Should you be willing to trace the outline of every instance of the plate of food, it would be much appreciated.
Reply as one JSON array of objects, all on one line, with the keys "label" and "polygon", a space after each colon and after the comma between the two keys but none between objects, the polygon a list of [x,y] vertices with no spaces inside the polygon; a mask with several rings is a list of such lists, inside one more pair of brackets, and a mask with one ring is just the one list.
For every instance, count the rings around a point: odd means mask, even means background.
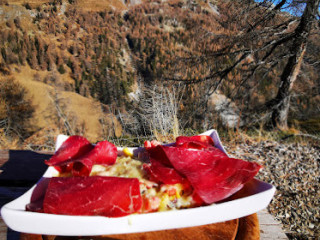
[{"label": "plate of food", "polygon": [[87,236],[135,233],[198,226],[226,221],[246,216],[257,212],[267,207],[275,193],[275,187],[254,178],[262,168],[259,164],[229,157],[220,141],[218,134],[214,129],[197,136],[179,136],[174,143],[164,145],[156,141],[146,141],[144,147],[134,148],[119,148],[107,141],[102,141],[92,145],[85,137],[58,135],[56,143],[56,153],[45,162],[49,167],[37,184],[22,196],[2,207],[1,215],[6,224],[13,230],[26,233],[68,236]]}]

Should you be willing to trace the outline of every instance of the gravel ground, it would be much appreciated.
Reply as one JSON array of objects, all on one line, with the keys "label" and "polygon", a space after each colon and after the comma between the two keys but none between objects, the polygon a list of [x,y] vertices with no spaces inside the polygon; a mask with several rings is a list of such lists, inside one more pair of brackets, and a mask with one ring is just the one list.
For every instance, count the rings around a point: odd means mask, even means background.
[{"label": "gravel ground", "polygon": [[315,145],[311,146],[295,143],[280,143],[272,141],[253,142],[247,141],[245,143],[229,144],[225,144],[227,152],[232,156],[251,161],[255,161],[264,166],[257,176],[260,179],[276,186],[277,191],[272,201],[268,207],[268,211],[278,220],[282,222],[284,230],[289,239],[320,239],[320,185],[319,181],[320,173],[320,147]]}]

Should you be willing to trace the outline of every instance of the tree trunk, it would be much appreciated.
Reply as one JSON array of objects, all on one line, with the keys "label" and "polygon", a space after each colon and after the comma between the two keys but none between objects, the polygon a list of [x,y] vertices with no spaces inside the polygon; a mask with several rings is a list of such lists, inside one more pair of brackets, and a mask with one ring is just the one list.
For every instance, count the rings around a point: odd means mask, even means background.
[{"label": "tree trunk", "polygon": [[274,100],[272,115],[272,123],[273,127],[278,126],[283,129],[287,129],[288,127],[287,121],[288,117],[289,109],[290,105],[291,91],[293,85],[300,70],[302,62],[306,47],[306,45],[302,44],[294,55],[294,56],[290,57],[287,64],[282,73],[281,78],[281,84],[276,97]]},{"label": "tree trunk", "polygon": [[290,99],[292,87],[296,79],[301,67],[301,65],[306,48],[306,43],[314,22],[315,22],[316,16],[319,6],[319,0],[308,0],[299,24],[295,31],[295,38],[290,49],[290,56],[286,65],[281,75],[280,80],[280,86],[276,97],[272,102],[272,115],[271,120],[273,127],[278,126],[285,129],[288,127],[287,123],[290,104]]}]

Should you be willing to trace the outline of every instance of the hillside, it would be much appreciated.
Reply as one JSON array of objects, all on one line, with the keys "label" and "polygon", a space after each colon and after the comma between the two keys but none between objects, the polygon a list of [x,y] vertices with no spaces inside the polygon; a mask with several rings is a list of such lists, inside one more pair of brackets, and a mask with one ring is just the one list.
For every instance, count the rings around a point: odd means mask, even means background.
[{"label": "hillside", "polygon": [[31,121],[35,123],[36,126],[44,132],[44,130],[49,131],[50,127],[55,131],[55,125],[64,125],[67,121],[70,126],[70,134],[80,134],[85,136],[92,141],[96,141],[103,138],[102,134],[104,130],[102,128],[100,121],[105,118],[110,120],[106,125],[113,129],[117,129],[115,135],[118,136],[121,134],[121,127],[115,118],[111,113],[103,113],[103,106],[97,101],[91,98],[87,98],[73,92],[65,91],[56,91],[55,88],[47,84],[33,80],[35,73],[39,74],[39,72],[26,67],[22,67],[21,72],[12,74],[28,92],[27,98],[31,100],[32,104],[35,108],[35,112]]},{"label": "hillside", "polygon": [[[257,52],[256,56],[248,54],[238,63],[241,49],[251,48],[256,44],[261,48],[259,41],[255,41],[254,36],[239,41],[237,37],[247,22],[237,19],[230,21],[234,17],[234,12],[249,11],[247,16],[252,22],[265,10],[261,8],[245,9],[240,1],[198,1],[180,0],[156,1],[123,1],[118,0],[90,1],[75,0],[63,1],[24,1],[2,1],[0,8],[0,22],[3,27],[0,31],[0,72],[6,78],[13,77],[27,89],[32,99],[35,112],[31,121],[35,128],[41,129],[45,126],[46,106],[51,104],[50,95],[45,93],[49,90],[64,99],[70,96],[69,103],[65,102],[66,110],[73,120],[75,126],[85,125],[86,133],[94,140],[100,139],[102,126],[99,113],[107,120],[111,112],[121,122],[122,130],[110,130],[107,137],[124,134],[143,134],[152,132],[153,128],[141,120],[142,102],[138,99],[149,98],[141,89],[155,86],[159,88],[169,86],[177,98],[177,116],[182,128],[216,128],[228,118],[243,119],[234,121],[232,127],[249,123],[248,116],[261,117],[258,109],[275,96],[283,63],[277,60],[275,67],[271,68],[273,61],[260,68],[259,61],[256,69],[251,66],[262,53]],[[291,123],[307,123],[310,118],[317,119],[319,115],[318,107],[320,87],[318,82],[319,70],[318,65],[303,64],[302,71],[295,85],[292,100]],[[319,35],[313,35],[308,46],[306,59],[317,62],[316,50],[319,46]],[[102,111],[90,112],[92,104],[103,104]],[[223,107],[215,105],[216,93],[221,94]],[[285,21],[289,16],[281,14],[274,19],[275,23]],[[286,55],[285,48],[274,53],[275,57]],[[59,131],[71,131],[62,126],[56,123],[55,129]],[[87,102],[76,106],[76,98]],[[230,46],[231,55],[223,53]],[[291,28],[281,27],[290,34]],[[87,106],[87,110],[82,109]]]}]

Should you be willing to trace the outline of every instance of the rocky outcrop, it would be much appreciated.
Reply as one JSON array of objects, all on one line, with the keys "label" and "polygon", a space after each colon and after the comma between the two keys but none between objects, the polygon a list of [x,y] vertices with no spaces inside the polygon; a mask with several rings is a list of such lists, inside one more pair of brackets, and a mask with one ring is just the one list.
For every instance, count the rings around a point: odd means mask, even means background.
[{"label": "rocky outcrop", "polygon": [[219,116],[219,118],[224,126],[228,128],[235,128],[243,125],[243,121],[240,118],[240,112],[237,106],[228,98],[225,95],[218,92],[211,95],[209,99],[209,105]]}]

